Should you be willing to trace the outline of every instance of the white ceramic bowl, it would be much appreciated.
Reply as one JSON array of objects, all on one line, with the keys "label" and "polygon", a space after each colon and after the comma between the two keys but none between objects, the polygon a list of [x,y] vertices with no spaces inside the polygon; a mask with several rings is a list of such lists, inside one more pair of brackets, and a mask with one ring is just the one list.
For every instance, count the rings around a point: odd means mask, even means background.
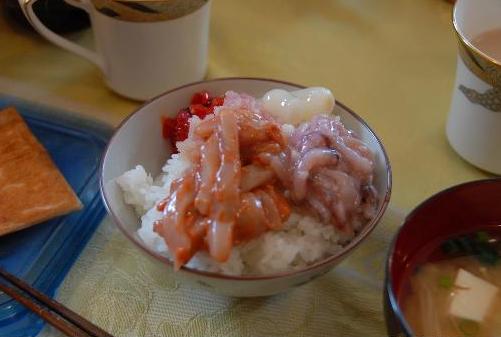
[{"label": "white ceramic bowl", "polygon": [[[174,116],[178,110],[189,105],[190,98],[196,91],[207,90],[213,95],[222,95],[228,90],[247,93],[259,98],[267,91],[274,88],[293,90],[302,87],[295,84],[266,79],[246,78],[225,78],[190,84],[170,91],[146,103],[122,123],[116,131],[108,146],[102,162],[101,189],[105,204],[114,221],[126,236],[144,252],[166,264],[166,268],[171,268],[171,261],[147,247],[136,234],[141,222],[131,207],[124,203],[120,189],[114,180],[125,172],[140,164],[154,176],[158,175],[170,152],[165,140],[161,136],[161,116]],[[375,134],[361,118],[341,103],[337,102],[333,113],[340,115],[344,125],[356,132],[359,137],[364,140],[376,155],[375,184],[380,196],[376,215],[352,241],[336,254],[298,271],[262,276],[230,276],[196,270],[184,267],[176,273],[183,281],[187,280],[221,294],[240,297],[264,296],[274,294],[305,283],[327,272],[352,252],[367,236],[377,224],[384,212],[389,201],[391,188],[391,170],[387,156],[382,144]]]}]

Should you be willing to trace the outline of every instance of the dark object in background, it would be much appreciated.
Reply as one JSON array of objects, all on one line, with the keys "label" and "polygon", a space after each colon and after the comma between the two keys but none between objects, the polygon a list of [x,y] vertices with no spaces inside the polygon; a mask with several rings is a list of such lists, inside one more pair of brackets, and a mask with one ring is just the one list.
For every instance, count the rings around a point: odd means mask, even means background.
[{"label": "dark object in background", "polygon": [[[65,3],[64,0],[39,0],[34,5],[35,12],[44,25],[45,25],[54,32],[61,33],[69,32],[79,30],[88,27],[90,24],[89,18],[86,12],[81,9],[71,6]],[[31,26],[26,19],[19,5],[18,0],[0,0],[4,5],[6,14],[13,18],[16,21],[27,27],[31,27]]]}]

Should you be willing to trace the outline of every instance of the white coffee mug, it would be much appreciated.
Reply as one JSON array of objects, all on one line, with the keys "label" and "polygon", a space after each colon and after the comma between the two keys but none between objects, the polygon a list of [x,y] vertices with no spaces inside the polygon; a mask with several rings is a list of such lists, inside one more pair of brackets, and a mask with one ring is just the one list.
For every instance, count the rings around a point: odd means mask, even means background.
[{"label": "white coffee mug", "polygon": [[[158,19],[158,15],[151,20],[130,21],[119,16],[110,9],[106,11],[98,8],[89,0],[65,0],[69,4],[84,9],[90,16],[96,47],[95,51],[87,49],[56,34],[43,25],[34,12],[33,7],[37,0],[19,0],[25,14],[35,29],[48,40],[63,48],[87,59],[96,65],[102,72],[107,85],[118,94],[137,100],[147,100],[175,87],[203,79],[207,69],[207,54],[210,10],[210,0],[198,1],[199,5],[193,11],[179,17]],[[134,7],[124,8],[131,13]],[[139,0],[136,5],[141,6]]]},{"label": "white coffee mug", "polygon": [[446,131],[449,142],[456,152],[469,162],[482,169],[497,174],[501,174],[501,60],[495,60],[473,45],[471,41],[482,33],[496,29],[501,29],[501,0],[458,0],[455,5],[453,13],[453,24],[458,40],[459,50],[456,79]]}]

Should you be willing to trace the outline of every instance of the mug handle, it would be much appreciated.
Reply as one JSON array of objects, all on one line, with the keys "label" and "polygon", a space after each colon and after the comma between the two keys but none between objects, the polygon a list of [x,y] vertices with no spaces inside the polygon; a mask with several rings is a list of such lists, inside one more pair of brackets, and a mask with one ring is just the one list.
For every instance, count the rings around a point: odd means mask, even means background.
[{"label": "mug handle", "polygon": [[[64,38],[48,29],[38,18],[33,9],[34,3],[39,0],[18,0],[24,13],[31,25],[44,37],[51,42],[60,47],[76,54],[88,60],[94,64],[104,72],[104,63],[100,55],[94,51],[83,47],[69,40]],[[91,8],[92,4],[87,0],[66,0],[64,1],[71,5],[83,9],[90,15],[91,13]]]}]

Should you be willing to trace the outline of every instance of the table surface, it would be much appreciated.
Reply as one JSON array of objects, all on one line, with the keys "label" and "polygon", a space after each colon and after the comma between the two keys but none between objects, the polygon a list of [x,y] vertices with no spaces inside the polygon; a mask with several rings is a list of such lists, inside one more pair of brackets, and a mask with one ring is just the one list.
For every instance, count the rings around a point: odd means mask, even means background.
[{"label": "table surface", "polygon": [[[402,208],[411,208],[428,196],[450,185],[487,176],[486,174],[464,162],[448,145],[445,135],[445,126],[456,67],[456,45],[451,26],[451,4],[440,0],[405,1],[389,0],[328,0],[301,1],[297,0],[266,0],[244,1],[218,0],[213,3],[211,22],[208,77],[249,76],[274,78],[309,85],[331,87],[337,99],[351,107],[366,120],[380,136],[388,151],[393,170],[394,184],[392,203]],[[116,125],[141,104],[116,95],[106,88],[99,72],[92,64],[49,43],[33,32],[9,25],[4,16],[0,16],[0,74],[0,91],[13,91],[28,98],[68,103],[73,109]],[[73,34],[74,39],[89,43],[93,37],[89,31]]]},{"label": "table surface", "polygon": [[[337,99],[348,105],[368,122],[381,138],[388,152],[392,166],[394,183],[391,205],[395,209],[408,210],[437,191],[461,182],[488,177],[490,175],[467,164],[450,147],[445,136],[445,126],[456,69],[456,45],[451,26],[451,4],[441,0],[310,0],[256,0],[250,1],[218,0],[213,2],[210,37],[208,78],[235,76],[249,76],[275,78],[307,85],[331,87]],[[12,24],[4,15],[0,16],[0,92],[59,106],[116,125],[141,104],[118,96],[106,88],[97,69],[86,61],[52,45],[33,32]],[[92,44],[92,32],[86,30],[70,35],[72,39],[84,44]]]}]

